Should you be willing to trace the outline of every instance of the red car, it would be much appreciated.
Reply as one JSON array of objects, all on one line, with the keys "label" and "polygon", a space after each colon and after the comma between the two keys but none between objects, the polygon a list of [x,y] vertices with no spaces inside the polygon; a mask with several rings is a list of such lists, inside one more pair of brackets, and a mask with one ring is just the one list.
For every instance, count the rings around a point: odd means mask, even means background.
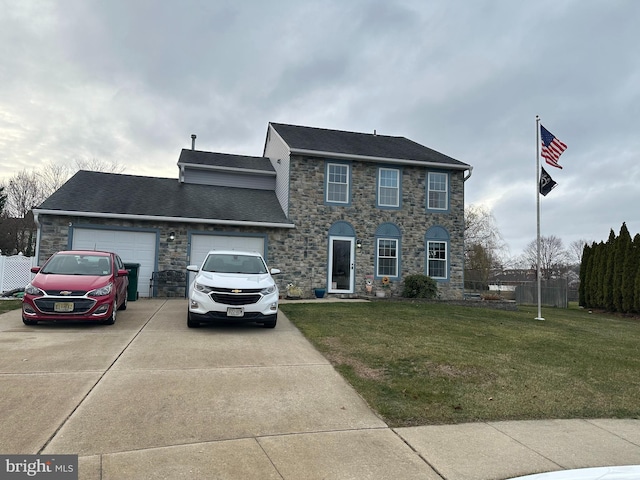
[{"label": "red car", "polygon": [[115,253],[95,251],[61,251],[50,257],[42,267],[32,267],[31,271],[36,274],[32,282],[26,286],[22,306],[22,314],[24,325],[34,325],[41,321],[85,321],[109,324],[115,323],[117,310],[124,310],[127,306],[128,272],[119,256]]}]

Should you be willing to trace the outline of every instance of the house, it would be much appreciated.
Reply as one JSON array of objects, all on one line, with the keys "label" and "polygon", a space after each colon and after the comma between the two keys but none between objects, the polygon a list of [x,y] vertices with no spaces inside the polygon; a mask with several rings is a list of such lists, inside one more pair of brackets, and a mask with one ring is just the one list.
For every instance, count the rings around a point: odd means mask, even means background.
[{"label": "house", "polygon": [[442,298],[462,298],[463,286],[464,182],[471,174],[471,166],[402,137],[341,131],[274,123],[269,123],[262,157],[254,157],[200,151],[183,149],[178,160],[178,179],[159,178],[80,171],[34,211],[38,228],[37,249],[40,263],[57,250],[69,248],[93,248],[117,251],[125,262],[139,263],[139,296],[183,296],[188,278],[168,286],[151,282],[161,272],[184,272],[187,265],[200,263],[208,250],[215,248],[255,249],[263,254],[269,265],[283,270],[277,279],[282,292],[290,282],[300,287],[307,297],[315,287],[326,288],[329,294],[363,295],[367,277],[379,285],[382,277],[390,278],[393,291],[400,292],[403,278],[411,274],[426,274],[437,280]]}]

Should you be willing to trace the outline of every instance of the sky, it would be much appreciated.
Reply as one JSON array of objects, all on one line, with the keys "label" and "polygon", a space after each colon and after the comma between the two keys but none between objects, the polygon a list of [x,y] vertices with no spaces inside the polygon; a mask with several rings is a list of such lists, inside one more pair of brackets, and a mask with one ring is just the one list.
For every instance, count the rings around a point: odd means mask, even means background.
[{"label": "sky", "polygon": [[23,170],[34,171],[44,163],[69,164],[80,161],[118,162],[127,174],[178,178],[177,161],[181,148],[191,148],[191,134],[197,134],[197,150],[262,156],[268,122],[273,122],[405,137],[473,166],[472,177],[465,183],[465,204],[488,208],[505,243],[504,257],[516,257],[536,236],[537,213],[536,118],[568,147],[558,161],[563,168],[544,167],[559,185],[540,201],[540,235],[560,237],[566,247],[577,240],[602,241],[625,222],[632,236],[640,232],[640,2],[633,0],[540,0],[533,2],[506,0],[269,0],[19,0],[0,0],[0,184]]}]

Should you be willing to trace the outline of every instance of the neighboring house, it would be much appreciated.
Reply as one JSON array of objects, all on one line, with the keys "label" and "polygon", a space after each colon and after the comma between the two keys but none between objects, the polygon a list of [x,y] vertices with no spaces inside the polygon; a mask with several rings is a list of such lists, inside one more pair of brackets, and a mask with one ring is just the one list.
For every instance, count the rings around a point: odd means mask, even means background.
[{"label": "neighboring house", "polygon": [[80,171],[34,211],[38,227],[38,254],[40,263],[57,250],[69,248],[93,248],[117,251],[125,262],[139,263],[139,295],[184,295],[186,280],[177,286],[150,285],[153,271],[185,271],[186,265],[200,263],[211,248],[251,249],[263,253],[269,265],[283,270],[276,280],[284,294],[288,283],[294,283],[309,297],[313,288],[327,288],[329,294],[358,295],[365,293],[365,279],[370,276],[379,287],[382,277],[390,277],[395,292],[400,293],[403,279],[409,274],[427,274],[437,280],[442,298],[462,298],[463,287],[464,183],[472,167],[405,138],[269,123],[262,158],[182,149],[178,162],[179,179],[169,179]]}]

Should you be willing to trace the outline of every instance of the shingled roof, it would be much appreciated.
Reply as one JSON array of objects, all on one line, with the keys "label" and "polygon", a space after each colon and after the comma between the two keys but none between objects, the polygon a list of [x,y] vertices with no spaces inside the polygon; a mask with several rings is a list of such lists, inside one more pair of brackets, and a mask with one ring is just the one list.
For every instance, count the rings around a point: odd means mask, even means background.
[{"label": "shingled roof", "polygon": [[270,124],[294,153],[322,156],[327,153],[343,155],[347,157],[361,157],[369,159],[384,159],[400,161],[414,161],[440,165],[447,168],[462,169],[470,169],[470,165],[450,157],[403,137],[351,132],[276,123],[271,122]]},{"label": "shingled roof", "polygon": [[203,223],[261,224],[291,228],[293,224],[287,219],[273,191],[219,186],[180,183],[177,179],[151,177],[84,171],[79,171],[34,211],[40,214],[70,214],[113,217],[152,217],[161,220],[189,221]]},{"label": "shingled roof", "polygon": [[210,152],[195,150],[182,149],[177,165],[189,165],[208,168],[242,169],[259,171],[263,171],[275,175],[275,171],[269,159],[265,157],[258,157]]}]

